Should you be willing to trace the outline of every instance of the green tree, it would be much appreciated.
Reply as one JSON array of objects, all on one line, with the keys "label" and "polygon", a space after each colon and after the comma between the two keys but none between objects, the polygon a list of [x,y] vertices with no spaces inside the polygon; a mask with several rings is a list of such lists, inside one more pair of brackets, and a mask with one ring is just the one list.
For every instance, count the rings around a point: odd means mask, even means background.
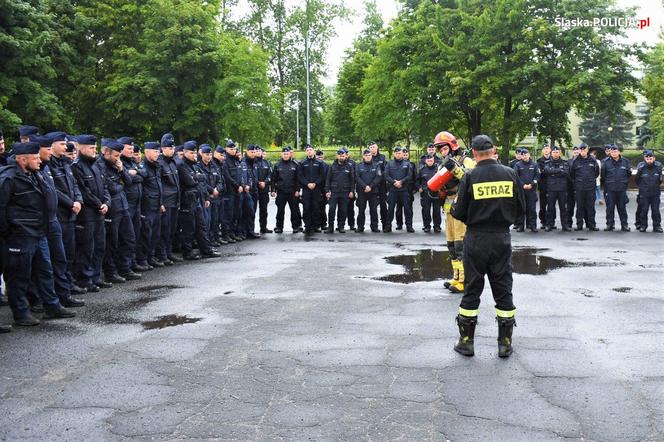
[{"label": "green tree", "polygon": [[606,111],[600,112],[590,112],[584,115],[582,123],[580,124],[581,138],[585,143],[592,147],[599,147],[611,143],[622,145],[631,143],[633,136],[631,131],[634,121],[631,115],[624,113],[615,115]]},{"label": "green tree", "polygon": [[[649,126],[653,133],[655,145],[660,146],[664,145],[664,43],[660,43],[649,52],[646,61],[646,73],[643,80],[643,87],[644,93],[649,102],[650,113]],[[664,33],[661,37],[664,38]]]}]

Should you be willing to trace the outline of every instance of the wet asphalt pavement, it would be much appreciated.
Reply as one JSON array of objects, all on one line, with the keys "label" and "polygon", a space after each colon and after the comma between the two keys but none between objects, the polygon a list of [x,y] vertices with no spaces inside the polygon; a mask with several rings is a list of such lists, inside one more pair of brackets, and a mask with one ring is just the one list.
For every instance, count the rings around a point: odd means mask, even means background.
[{"label": "wet asphalt pavement", "polygon": [[[285,233],[222,248],[223,257],[146,272],[144,279],[85,296],[87,304],[74,320],[44,321],[40,327],[16,329],[0,339],[0,440],[177,440],[181,439],[290,440],[547,440],[570,439],[608,441],[664,440],[664,235],[634,232],[514,233],[515,259],[514,291],[518,325],[514,332],[515,354],[507,360],[497,358],[496,327],[488,283],[484,293],[476,339],[476,356],[468,359],[451,351],[457,332],[454,321],[459,299],[441,286],[448,270],[442,236],[423,233],[417,220],[416,233],[315,235],[309,239],[291,234],[287,220]],[[0,308],[0,323],[10,323],[8,307]],[[603,228],[603,206],[598,206],[598,225]],[[631,224],[635,208],[629,205]]]}]

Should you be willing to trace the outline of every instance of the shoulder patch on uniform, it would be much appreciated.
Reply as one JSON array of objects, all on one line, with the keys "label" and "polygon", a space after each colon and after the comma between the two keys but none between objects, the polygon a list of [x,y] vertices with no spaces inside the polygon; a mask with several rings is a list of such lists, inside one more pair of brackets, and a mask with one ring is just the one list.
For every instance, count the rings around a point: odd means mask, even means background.
[{"label": "shoulder patch on uniform", "polygon": [[497,198],[509,198],[513,197],[513,186],[515,184],[511,181],[494,181],[490,182],[476,183],[472,185],[473,195],[474,199],[477,200]]}]

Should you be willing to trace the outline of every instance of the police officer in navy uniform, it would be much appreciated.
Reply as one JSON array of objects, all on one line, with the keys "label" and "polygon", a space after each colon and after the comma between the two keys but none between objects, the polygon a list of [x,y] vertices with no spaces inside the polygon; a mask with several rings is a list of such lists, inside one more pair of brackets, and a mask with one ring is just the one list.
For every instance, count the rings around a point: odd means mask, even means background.
[{"label": "police officer in navy uniform", "polygon": [[259,190],[257,178],[258,161],[257,157],[259,150],[255,144],[249,144],[241,161],[242,170],[243,174],[244,190],[242,194],[242,204],[240,229],[242,234],[245,238],[252,239],[260,238],[260,234],[255,232],[255,217],[258,201],[258,194]]},{"label": "police officer in navy uniform", "polygon": [[512,288],[511,239],[509,229],[515,222],[518,210],[523,210],[525,201],[515,170],[498,163],[493,157],[496,151],[491,139],[485,135],[479,135],[473,138],[471,145],[477,165],[474,169],[467,171],[461,180],[456,200],[452,208],[452,216],[467,225],[467,231],[464,238],[464,250],[463,263],[465,271],[465,291],[461,301],[457,320],[460,336],[454,348],[458,352],[466,356],[474,356],[474,335],[480,303],[480,297],[484,287],[485,274],[488,276],[495,303],[496,317],[498,324],[498,357],[509,357],[512,352],[512,333],[515,322],[516,309],[513,303]]},{"label": "police officer in navy uniform", "polygon": [[538,232],[537,225],[537,187],[540,180],[540,170],[538,164],[531,160],[530,153],[527,148],[520,148],[520,160],[515,163],[513,167],[519,179],[519,182],[524,194],[525,200],[525,212],[519,212],[516,222],[517,232],[524,232],[524,221],[527,228],[534,232]]},{"label": "police officer in navy uniform", "polygon": [[267,227],[268,209],[270,198],[270,187],[272,180],[272,166],[270,162],[266,157],[265,151],[261,146],[257,146],[257,154],[256,158],[257,166],[256,177],[258,184],[258,203],[260,234],[273,233],[273,231]]},{"label": "police officer in navy uniform", "polygon": [[306,234],[312,234],[321,223],[319,219],[320,190],[324,186],[326,177],[325,173],[325,169],[321,161],[316,158],[314,147],[308,143],[305,147],[306,158],[300,162],[299,166],[298,175],[299,183],[302,188],[303,218]]},{"label": "police officer in navy uniform", "polygon": [[[173,262],[166,257],[161,259],[157,258],[157,248],[161,234],[162,215],[167,212],[163,202],[163,183],[162,178],[163,174],[159,160],[159,143],[154,141],[144,142],[144,157],[138,169],[142,179],[142,188],[140,205],[141,223],[141,228],[136,250],[136,262],[142,267],[151,266],[151,262],[160,262],[166,265],[173,265]],[[133,276],[126,279],[138,279],[139,277]]]},{"label": "police officer in navy uniform", "polygon": [[[383,179],[378,192],[380,217],[383,231],[387,231],[391,230],[391,227],[388,223],[389,215],[388,215],[387,192],[387,182]],[[370,141],[369,144],[369,148],[372,153],[373,161],[379,165],[381,169],[383,177],[385,176],[385,168],[387,161],[385,155],[380,153],[376,142]]]},{"label": "police officer in navy uniform", "polygon": [[648,212],[650,209],[653,225],[653,232],[662,233],[660,208],[662,173],[662,163],[656,160],[653,151],[648,149],[643,152],[644,161],[640,162],[637,167],[636,180],[639,189],[640,205],[640,213],[639,232],[646,232],[648,224]]},{"label": "police officer in navy uniform", "polygon": [[[356,230],[355,223],[355,209],[356,197],[354,192],[352,198],[350,198],[347,211],[347,220],[349,228],[352,232]],[[355,160],[352,157],[350,150],[346,146],[346,159],[348,163],[352,166],[353,170],[353,176],[355,176],[355,168],[357,164]]]},{"label": "police officer in navy uniform", "polygon": [[208,218],[208,227],[209,240],[213,247],[217,247],[228,243],[223,241],[219,235],[220,231],[220,206],[221,196],[224,190],[222,173],[214,161],[212,149],[212,146],[208,144],[202,144],[199,149],[199,159],[197,166],[203,173],[205,177],[206,194],[210,202],[209,208],[204,208],[204,212]]},{"label": "police officer in navy uniform", "polygon": [[21,125],[23,126],[19,126],[19,139],[21,143],[25,143],[30,141],[30,137],[33,136],[37,136],[39,132],[39,130],[37,127],[29,125]]},{"label": "police officer in navy uniform", "polygon": [[629,161],[621,156],[619,148],[612,144],[609,151],[610,155],[602,164],[601,175],[601,181],[604,187],[606,206],[606,226],[605,231],[610,231],[614,230],[615,223],[614,221],[615,211],[617,208],[621,224],[621,230],[625,232],[630,231],[626,206],[628,201],[627,194],[628,181],[631,176],[631,167]]},{"label": "police officer in navy uniform", "polygon": [[345,233],[345,226],[348,209],[351,199],[354,195],[355,183],[354,167],[348,162],[347,155],[347,149],[342,148],[337,151],[337,158],[330,167],[327,175],[325,184],[326,196],[329,202],[328,224],[328,228],[325,233],[334,233],[334,222],[338,207],[338,215],[336,216],[337,226],[337,231],[341,233]]},{"label": "police officer in navy uniform", "polygon": [[53,132],[44,136],[33,137],[33,141],[40,143],[39,157],[41,162],[40,170],[35,172],[43,180],[48,218],[47,238],[51,265],[53,272],[53,288],[62,305],[66,307],[79,307],[85,305],[84,301],[74,298],[71,293],[72,279],[67,267],[67,257],[64,245],[62,228],[57,215],[59,202],[58,191],[54,182],[50,166],[52,145],[56,143],[63,144],[67,135],[63,132]]},{"label": "police officer in navy uniform", "polygon": [[[570,176],[574,186],[574,192],[576,200],[576,224],[575,231],[583,231],[584,221],[587,228],[591,231],[597,231],[595,218],[596,180],[600,172],[597,162],[593,157],[589,155],[589,150],[587,144],[583,143],[579,146],[579,154],[571,161]],[[568,216],[572,217],[572,213]]]},{"label": "police officer in navy uniform", "polygon": [[[156,252],[156,260],[162,262],[168,261],[175,262],[179,262],[183,260],[173,254],[173,246],[177,232],[180,201],[180,185],[175,153],[175,143],[174,136],[170,133],[165,133],[161,139],[161,154],[158,160],[161,174],[162,193],[161,200],[165,210],[161,215],[160,236]],[[149,266],[138,266],[135,270],[143,271],[149,270]]]},{"label": "police officer in navy uniform", "polygon": [[116,140],[106,138],[102,143],[102,155],[97,161],[103,173],[111,199],[110,209],[106,214],[106,248],[103,265],[105,281],[109,283],[122,283],[127,280],[120,274],[133,274],[132,267],[136,244],[136,240],[126,195],[124,191],[125,186],[131,184],[131,177],[124,167],[120,158],[124,145]]},{"label": "police officer in navy uniform", "polygon": [[[132,180],[124,186],[124,190],[129,208],[129,212],[137,244],[141,234],[141,213],[140,209],[141,205],[142,183],[143,178],[138,170],[139,164],[135,161],[134,154],[137,149],[140,153],[140,147],[134,144],[134,139],[128,136],[119,137],[117,141],[123,144],[123,148],[120,158],[124,168]],[[132,259],[131,268],[135,267],[135,255]]]},{"label": "police officer in navy uniform", "polygon": [[244,186],[240,161],[237,157],[237,149],[233,140],[228,140],[226,144],[223,173],[225,184],[225,193],[223,197],[223,211],[222,234],[225,241],[229,238],[234,241],[240,241],[243,239],[240,234],[239,227],[239,223],[241,207],[241,197],[244,190]]},{"label": "police officer in navy uniform", "polygon": [[382,170],[379,164],[373,161],[373,156],[370,149],[363,150],[363,157],[361,162],[355,166],[355,176],[358,212],[357,219],[357,233],[362,233],[365,229],[365,223],[366,207],[368,202],[370,217],[370,225],[371,231],[375,233],[380,232],[378,225],[378,197],[380,186],[383,180],[382,174]]},{"label": "police officer in navy uniform", "polygon": [[564,231],[571,231],[571,226],[567,225],[568,220],[567,213],[567,190],[569,175],[569,163],[560,157],[560,147],[554,146],[551,150],[551,158],[545,162],[543,176],[546,176],[547,196],[547,206],[546,213],[547,221],[545,230],[548,232],[555,228],[556,210],[556,203],[558,203],[560,214],[561,226]]},{"label": "police officer in navy uniform", "polygon": [[[31,281],[38,296],[44,304],[45,318],[70,318],[76,314],[62,306],[54,290],[54,283],[47,237],[49,227],[48,185],[38,172],[40,163],[39,154],[40,144],[36,142],[14,143],[12,150],[15,156],[10,165],[3,167],[0,173],[0,237],[4,238],[5,270],[4,276],[7,286],[7,291],[15,325],[22,326],[33,326],[39,324],[39,320],[32,315],[26,297]],[[57,195],[52,202],[54,213],[57,202]]]},{"label": "police officer in navy uniform", "polygon": [[211,224],[219,227],[211,231],[213,245],[215,243],[222,245],[230,243],[234,243],[235,241],[227,237],[223,237],[222,231],[223,209],[223,196],[226,191],[226,187],[223,172],[223,163],[225,159],[225,150],[221,145],[217,145],[213,152],[212,165],[218,175],[218,190],[220,194],[218,197],[211,200]]},{"label": "police officer in navy uniform", "polygon": [[[180,217],[182,230],[181,235],[183,258],[187,260],[195,260],[201,258],[211,258],[221,256],[212,247],[210,241],[203,209],[210,205],[204,173],[197,167],[197,143],[191,139],[183,144],[184,156],[182,163],[178,166],[178,170],[181,189],[181,198]],[[193,253],[193,240],[195,236],[200,252],[200,256]]]},{"label": "police officer in navy uniform", "polygon": [[83,198],[83,206],[76,219],[76,257],[74,265],[74,275],[80,287],[86,288],[88,292],[97,292],[101,288],[107,288],[113,285],[102,280],[101,273],[102,264],[106,247],[105,216],[110,207],[111,199],[102,170],[97,162],[96,147],[96,137],[92,135],[80,135],[76,137],[79,145],[79,152],[77,160],[72,164],[72,170]]},{"label": "police officer in navy uniform", "polygon": [[382,229],[385,232],[390,232],[396,208],[399,202],[404,209],[407,228],[410,233],[414,232],[412,225],[412,217],[413,219],[412,206],[410,203],[410,188],[412,177],[411,162],[403,159],[403,149],[398,146],[394,150],[394,159],[388,162],[385,167],[384,176],[389,187],[388,200],[389,205],[388,212],[387,228]]},{"label": "police officer in navy uniform", "polygon": [[437,167],[437,165],[441,164],[442,160],[439,156],[436,155],[436,148],[432,142],[427,145],[427,150],[425,154],[421,155],[419,162],[417,166],[418,174],[420,169],[425,166],[427,158],[430,156],[434,159],[434,163]]},{"label": "police officer in navy uniform", "polygon": [[[438,171],[438,167],[435,156],[431,154],[427,154],[424,163],[420,168],[416,181],[417,187],[420,197],[421,212],[424,226],[423,229],[425,233],[431,232],[432,219],[433,221],[433,228],[436,233],[441,232],[442,215],[441,208],[441,201],[438,195],[431,195],[428,188],[427,183]],[[432,143],[433,152],[435,148]]]},{"label": "police officer in navy uniform", "polygon": [[[327,229],[327,207],[326,209],[327,201],[324,185],[320,186],[320,193],[318,219],[319,224],[315,228],[314,232],[319,233],[326,229]],[[327,173],[329,172],[329,164],[325,160],[325,152],[320,149],[316,149],[316,158],[322,162],[324,176],[327,177]]]},{"label": "police officer in navy uniform", "polygon": [[299,206],[300,186],[298,178],[298,173],[299,164],[292,159],[292,149],[289,145],[282,149],[281,159],[274,164],[272,174],[272,196],[276,198],[275,203],[277,207],[276,224],[274,232],[279,234],[283,232],[285,209],[287,203],[290,210],[290,217],[293,233],[302,232],[301,225],[302,220]]},{"label": "police officer in navy uniform", "polygon": [[75,259],[76,245],[75,230],[77,214],[82,210],[83,199],[72,170],[71,163],[65,152],[68,148],[69,141],[64,132],[54,132],[46,135],[52,138],[51,155],[49,163],[49,168],[58,196],[58,205],[57,216],[62,232],[62,239],[67,263],[66,276],[69,282],[71,294],[82,294],[88,291],[76,285],[73,275],[73,267]]},{"label": "police officer in navy uniform", "polygon": [[544,174],[545,163],[551,159],[551,148],[548,144],[544,144],[541,151],[543,155],[536,160],[540,170],[540,182],[538,183],[539,201],[539,219],[541,224],[541,228],[545,228],[547,223],[547,208],[548,204],[547,195],[547,178]]}]

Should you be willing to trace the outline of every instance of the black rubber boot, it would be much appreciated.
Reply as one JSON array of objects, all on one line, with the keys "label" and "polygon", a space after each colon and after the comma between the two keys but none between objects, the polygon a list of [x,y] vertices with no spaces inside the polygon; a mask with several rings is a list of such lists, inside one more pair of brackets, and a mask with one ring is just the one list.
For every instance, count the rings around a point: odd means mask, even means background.
[{"label": "black rubber boot", "polygon": [[477,322],[477,317],[468,317],[457,314],[456,321],[459,329],[460,337],[453,349],[464,356],[474,356],[474,334]]},{"label": "black rubber boot", "polygon": [[506,358],[510,356],[513,352],[512,343],[512,339],[513,327],[516,326],[516,322],[514,318],[506,318],[496,317],[498,324],[498,356],[502,358]]}]

